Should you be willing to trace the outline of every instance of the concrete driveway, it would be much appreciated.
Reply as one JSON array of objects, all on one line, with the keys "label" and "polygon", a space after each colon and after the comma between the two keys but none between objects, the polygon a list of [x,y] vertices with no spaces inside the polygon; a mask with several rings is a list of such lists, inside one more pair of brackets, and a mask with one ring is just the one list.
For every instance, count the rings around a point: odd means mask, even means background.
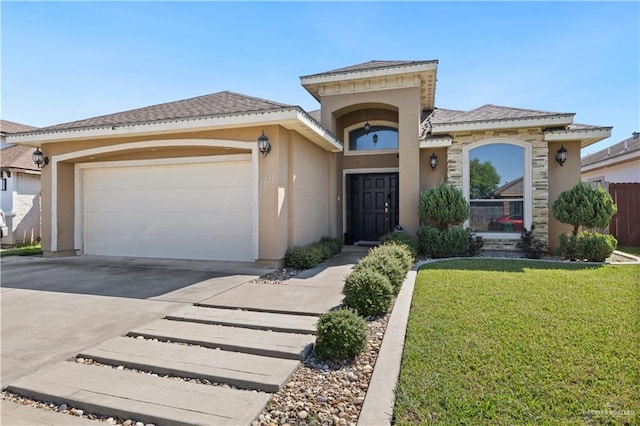
[{"label": "concrete driveway", "polygon": [[270,271],[256,267],[251,263],[83,256],[59,258],[25,257],[3,257],[1,264],[1,367],[0,384],[3,388],[17,378],[75,355],[82,350],[113,337],[123,335],[131,329],[174,312],[186,304],[196,303],[227,291]]}]

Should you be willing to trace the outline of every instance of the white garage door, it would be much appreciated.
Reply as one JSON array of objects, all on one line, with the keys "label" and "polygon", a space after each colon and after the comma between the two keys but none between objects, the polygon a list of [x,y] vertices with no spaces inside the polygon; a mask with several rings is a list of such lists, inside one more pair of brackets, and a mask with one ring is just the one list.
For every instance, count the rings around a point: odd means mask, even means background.
[{"label": "white garage door", "polygon": [[229,161],[212,163],[123,167],[90,168],[83,171],[85,254],[104,255],[187,259],[253,261],[252,238],[252,172],[251,161]]}]

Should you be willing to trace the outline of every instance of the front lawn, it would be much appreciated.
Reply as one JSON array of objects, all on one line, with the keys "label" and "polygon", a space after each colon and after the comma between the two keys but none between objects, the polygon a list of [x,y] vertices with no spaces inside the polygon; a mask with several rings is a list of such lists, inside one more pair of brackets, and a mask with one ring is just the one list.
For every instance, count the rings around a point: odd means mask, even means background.
[{"label": "front lawn", "polygon": [[414,293],[396,398],[394,418],[398,425],[433,424],[453,425],[574,424],[636,424],[640,418],[640,322],[640,265],[600,266],[490,259],[467,259],[437,262],[427,265],[419,272]]}]

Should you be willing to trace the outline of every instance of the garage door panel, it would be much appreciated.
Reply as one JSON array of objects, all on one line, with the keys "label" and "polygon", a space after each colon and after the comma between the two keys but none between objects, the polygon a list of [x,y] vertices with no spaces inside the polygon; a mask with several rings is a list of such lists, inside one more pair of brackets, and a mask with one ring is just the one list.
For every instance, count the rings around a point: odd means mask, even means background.
[{"label": "garage door panel", "polygon": [[226,260],[253,260],[253,231],[251,161],[234,162],[193,164],[86,169],[83,176],[84,204],[85,254],[145,257]]}]

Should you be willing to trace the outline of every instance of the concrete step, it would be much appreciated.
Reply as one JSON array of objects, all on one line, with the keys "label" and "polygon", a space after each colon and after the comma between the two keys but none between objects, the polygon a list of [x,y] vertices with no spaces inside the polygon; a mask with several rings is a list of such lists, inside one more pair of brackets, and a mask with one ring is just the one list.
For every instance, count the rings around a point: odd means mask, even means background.
[{"label": "concrete step", "polygon": [[0,424],[3,426],[23,426],[27,425],[50,426],[96,426],[101,424],[97,422],[80,417],[76,417],[71,415],[24,405],[17,403],[1,400],[1,409]]},{"label": "concrete step", "polygon": [[223,309],[194,306],[187,306],[172,314],[167,316],[166,319],[211,324],[225,325],[237,327],[302,334],[316,334],[316,324],[319,317],[313,316],[307,316],[240,310],[236,309]]},{"label": "concrete step", "polygon": [[270,399],[270,394],[253,391],[232,389],[186,382],[115,369],[65,362],[61,362],[50,367],[19,379],[8,387],[9,391],[35,399],[49,401],[59,404],[63,403],[89,412],[162,425],[250,425]]},{"label": "concrete step", "polygon": [[78,356],[113,365],[123,365],[130,368],[152,371],[158,374],[169,374],[184,377],[206,379],[216,382],[227,383],[245,389],[254,389],[269,392],[277,392],[287,381],[298,365],[299,361],[280,358],[274,358],[235,352],[139,339],[128,337],[117,337],[96,347],[81,352]]},{"label": "concrete step", "polygon": [[128,332],[129,336],[141,336],[176,342],[195,344],[210,348],[214,348],[251,354],[289,359],[302,360],[312,348],[315,340],[315,336],[307,335],[248,329],[228,326],[193,323],[181,321],[165,320],[156,320]]}]

